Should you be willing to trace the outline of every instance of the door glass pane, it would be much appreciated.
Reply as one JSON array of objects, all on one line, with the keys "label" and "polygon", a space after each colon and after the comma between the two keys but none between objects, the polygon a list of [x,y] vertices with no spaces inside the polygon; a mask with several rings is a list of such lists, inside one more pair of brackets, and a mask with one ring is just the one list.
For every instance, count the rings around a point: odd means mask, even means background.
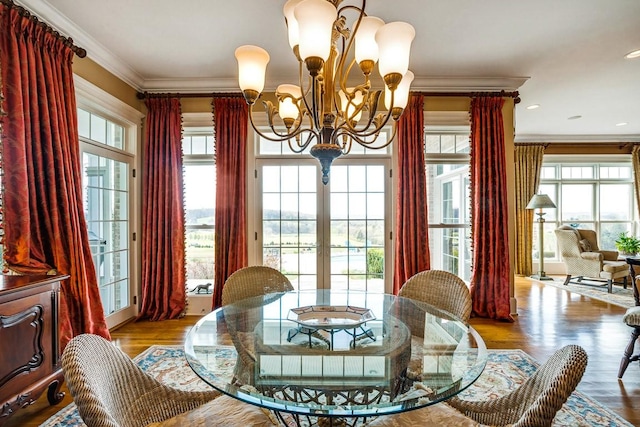
[{"label": "door glass pane", "polygon": [[262,263],[283,272],[290,280],[295,289],[315,289],[317,281],[317,234],[318,236],[316,166],[296,165],[279,165],[275,166],[265,165],[262,169]]},{"label": "door glass pane", "polygon": [[331,233],[330,284],[332,288],[370,291],[371,292],[384,292],[384,219],[384,182],[385,174],[383,165],[334,165],[331,172],[330,191],[330,225]]},{"label": "door glass pane", "polygon": [[129,197],[128,164],[89,153],[83,152],[83,184],[84,206],[88,229],[90,247],[97,274],[105,314],[109,315],[129,305],[129,254],[128,203]]}]

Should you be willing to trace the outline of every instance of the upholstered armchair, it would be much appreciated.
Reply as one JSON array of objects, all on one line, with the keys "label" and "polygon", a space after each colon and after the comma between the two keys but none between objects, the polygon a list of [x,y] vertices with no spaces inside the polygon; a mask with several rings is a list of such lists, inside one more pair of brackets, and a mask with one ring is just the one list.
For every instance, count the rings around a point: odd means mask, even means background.
[{"label": "upholstered armchair", "polygon": [[609,294],[611,293],[613,283],[619,283],[617,279],[622,279],[623,287],[627,288],[628,266],[624,260],[618,261],[618,251],[600,250],[599,248],[595,231],[584,229],[577,229],[565,225],[555,230],[557,240],[562,260],[565,265],[567,275],[564,284],[573,283],[581,283],[583,277],[598,280],[606,280]]}]

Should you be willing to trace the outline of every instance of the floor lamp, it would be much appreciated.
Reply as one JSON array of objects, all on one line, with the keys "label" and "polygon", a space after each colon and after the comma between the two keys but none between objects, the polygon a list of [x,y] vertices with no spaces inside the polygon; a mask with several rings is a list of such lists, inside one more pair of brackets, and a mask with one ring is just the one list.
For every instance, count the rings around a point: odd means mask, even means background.
[{"label": "floor lamp", "polygon": [[544,222],[545,222],[543,209],[548,208],[556,208],[556,206],[547,194],[535,194],[531,199],[525,209],[539,209],[536,213],[538,216],[537,220],[539,227],[538,237],[539,239],[539,268],[537,274],[532,275],[531,278],[538,280],[553,280],[553,278],[545,275],[544,268],[544,242],[543,238],[544,230]]}]

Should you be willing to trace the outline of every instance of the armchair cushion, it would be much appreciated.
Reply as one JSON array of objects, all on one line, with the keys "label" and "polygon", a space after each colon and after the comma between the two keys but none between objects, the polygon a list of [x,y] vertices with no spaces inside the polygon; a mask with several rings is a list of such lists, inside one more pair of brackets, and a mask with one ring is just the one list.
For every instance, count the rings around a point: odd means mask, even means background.
[{"label": "armchair cushion", "polygon": [[622,319],[625,324],[632,327],[639,326],[640,326],[640,306],[636,306],[628,309]]},{"label": "armchair cushion", "polygon": [[592,251],[592,247],[588,239],[583,239],[579,241],[579,243],[580,247],[583,252],[590,252]]}]

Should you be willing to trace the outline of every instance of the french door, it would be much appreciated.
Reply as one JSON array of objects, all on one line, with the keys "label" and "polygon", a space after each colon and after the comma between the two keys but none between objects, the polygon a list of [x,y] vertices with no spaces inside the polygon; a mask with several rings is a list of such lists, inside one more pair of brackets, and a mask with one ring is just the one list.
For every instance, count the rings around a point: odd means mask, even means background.
[{"label": "french door", "polygon": [[332,164],[329,185],[322,185],[319,163],[314,159],[265,158],[256,160],[256,197],[257,211],[255,239],[258,261],[281,271],[288,276],[294,287],[301,290],[330,288],[382,292],[391,288],[391,247],[390,158],[363,158],[339,159]]},{"label": "french door", "polygon": [[88,144],[82,144],[84,206],[91,250],[98,280],[99,289],[108,327],[113,327],[135,316],[135,307],[132,300],[133,291],[131,275],[130,220],[130,179],[132,167],[132,159],[128,156]]}]

